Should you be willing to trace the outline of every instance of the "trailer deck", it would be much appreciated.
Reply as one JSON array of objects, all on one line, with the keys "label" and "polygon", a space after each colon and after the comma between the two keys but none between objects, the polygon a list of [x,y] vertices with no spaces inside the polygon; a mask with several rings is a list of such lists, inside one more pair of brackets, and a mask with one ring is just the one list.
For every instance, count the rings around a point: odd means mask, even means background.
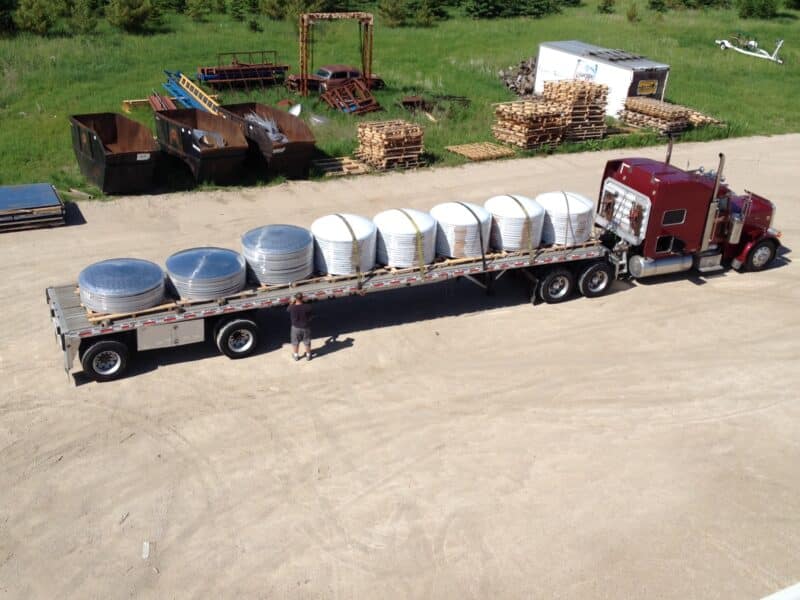
[{"label": "trailer deck", "polygon": [[133,331],[146,327],[177,323],[285,305],[295,293],[301,292],[311,300],[320,300],[385,291],[398,288],[439,282],[459,277],[472,277],[484,274],[500,274],[509,270],[602,258],[609,252],[597,238],[576,246],[554,246],[527,251],[490,253],[482,257],[458,259],[440,259],[431,265],[402,269],[379,268],[359,275],[317,277],[287,285],[253,287],[235,295],[212,301],[186,302],[177,300],[136,313],[109,315],[91,313],[81,304],[78,287],[72,284],[46,288],[46,296],[57,337],[65,356],[65,367],[69,371],[83,339]]}]

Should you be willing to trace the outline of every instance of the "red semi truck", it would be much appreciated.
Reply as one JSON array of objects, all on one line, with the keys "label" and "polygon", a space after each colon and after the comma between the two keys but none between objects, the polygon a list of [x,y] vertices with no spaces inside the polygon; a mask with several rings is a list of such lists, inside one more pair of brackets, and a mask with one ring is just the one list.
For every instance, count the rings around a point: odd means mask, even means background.
[{"label": "red semi truck", "polygon": [[253,314],[258,310],[286,305],[297,291],[316,301],[446,281],[463,277],[488,289],[492,281],[509,270],[523,274],[531,284],[531,300],[554,303],[566,300],[576,292],[591,298],[606,293],[615,278],[641,278],[696,269],[704,273],[731,267],[738,270],[758,271],[766,268],[778,253],[780,233],[772,227],[776,207],[769,201],[753,193],[736,194],[722,182],[723,155],[716,172],[684,171],[669,164],[669,150],[665,161],[637,158],[613,160],[606,164],[596,208],[596,231],[589,241],[575,246],[551,246],[516,252],[492,252],[473,258],[439,259],[431,265],[399,270],[380,268],[354,276],[321,276],[283,286],[251,286],[242,293],[212,301],[188,303],[176,300],[136,314],[90,315],[81,304],[75,284],[48,287],[46,296],[59,345],[63,352],[65,369],[69,373],[77,356],[85,373],[94,380],[105,381],[122,377],[134,352],[212,340],[221,352],[231,358],[245,358],[256,350],[260,333]]}]

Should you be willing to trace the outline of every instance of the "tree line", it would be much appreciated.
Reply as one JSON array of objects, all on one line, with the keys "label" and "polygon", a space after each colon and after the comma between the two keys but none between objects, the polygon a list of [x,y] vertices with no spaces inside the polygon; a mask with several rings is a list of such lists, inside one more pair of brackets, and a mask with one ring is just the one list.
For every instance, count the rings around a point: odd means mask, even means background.
[{"label": "tree line", "polygon": [[[45,36],[55,32],[68,35],[92,33],[102,19],[124,31],[138,33],[157,30],[163,24],[163,14],[170,12],[182,13],[197,21],[205,21],[215,14],[227,13],[236,20],[247,21],[251,29],[260,30],[258,15],[278,20],[295,20],[302,12],[365,10],[378,12],[384,25],[392,27],[411,26],[432,26],[445,19],[455,10],[477,19],[487,19],[511,17],[541,17],[560,12],[564,6],[579,6],[582,0],[0,0],[0,35],[12,35],[19,30]],[[780,0],[647,0],[650,9],[659,12],[675,9],[690,9],[736,5],[743,18],[772,18],[778,13]],[[599,0],[598,12],[615,13],[616,0]],[[786,0],[790,8],[800,8],[800,0]],[[628,20],[636,20],[638,16],[629,12]]]}]

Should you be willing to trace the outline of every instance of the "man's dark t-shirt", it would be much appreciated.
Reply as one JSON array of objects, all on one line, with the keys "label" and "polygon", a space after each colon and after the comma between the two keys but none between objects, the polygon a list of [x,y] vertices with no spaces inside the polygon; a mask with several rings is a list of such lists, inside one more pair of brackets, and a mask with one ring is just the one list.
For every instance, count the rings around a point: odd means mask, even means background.
[{"label": "man's dark t-shirt", "polygon": [[308,328],[311,318],[311,306],[304,303],[302,304],[293,304],[288,307],[288,312],[290,313],[291,323],[293,327],[305,329]]}]

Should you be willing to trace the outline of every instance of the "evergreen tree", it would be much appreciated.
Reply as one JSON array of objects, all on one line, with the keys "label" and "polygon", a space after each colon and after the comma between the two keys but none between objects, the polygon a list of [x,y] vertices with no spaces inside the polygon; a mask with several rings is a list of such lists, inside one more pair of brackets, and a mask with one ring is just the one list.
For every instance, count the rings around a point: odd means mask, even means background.
[{"label": "evergreen tree", "polygon": [[14,32],[16,28],[13,17],[14,12],[16,8],[16,0],[0,0],[0,35],[6,34]]},{"label": "evergreen tree", "polygon": [[70,23],[72,30],[82,34],[88,34],[95,30],[97,24],[96,9],[92,0],[75,0],[70,17]]},{"label": "evergreen tree", "polygon": [[139,32],[144,31],[156,25],[160,16],[156,7],[151,0],[110,0],[106,8],[106,15],[109,22],[114,26],[129,32]]},{"label": "evergreen tree", "polygon": [[50,0],[20,0],[13,16],[14,21],[18,29],[31,32],[40,35],[45,35],[52,31],[55,24],[55,20],[57,15],[62,12],[56,4]]},{"label": "evergreen tree", "polygon": [[513,1],[505,0],[466,0],[465,7],[466,14],[475,18],[496,18],[502,16],[506,16],[513,5]]},{"label": "evergreen tree", "polygon": [[243,21],[246,13],[248,9],[247,0],[230,0],[229,11],[234,20],[239,21]]},{"label": "evergreen tree", "polygon": [[377,7],[380,15],[383,19],[386,25],[390,27],[397,27],[405,25],[409,17],[409,13],[407,0],[379,0]]},{"label": "evergreen tree", "polygon": [[211,12],[211,0],[186,0],[186,14],[193,20],[199,22],[204,22]]}]

